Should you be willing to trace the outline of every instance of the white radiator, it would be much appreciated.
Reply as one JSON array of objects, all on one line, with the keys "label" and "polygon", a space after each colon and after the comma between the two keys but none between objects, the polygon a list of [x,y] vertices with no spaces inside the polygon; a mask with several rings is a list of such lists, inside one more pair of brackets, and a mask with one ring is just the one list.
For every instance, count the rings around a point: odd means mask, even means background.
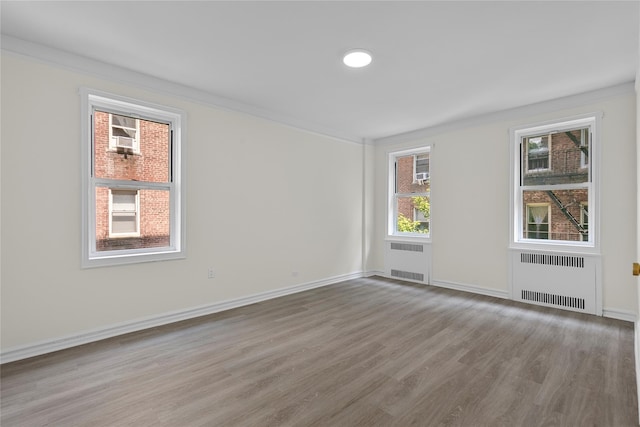
[{"label": "white radiator", "polygon": [[599,287],[598,275],[600,270],[600,257],[591,255],[558,253],[518,250],[513,250],[511,262],[513,299],[519,301],[569,310],[600,315],[602,314],[601,293]]},{"label": "white radiator", "polygon": [[425,284],[430,282],[431,246],[424,243],[402,242],[393,242],[387,241],[385,244],[385,276]]}]

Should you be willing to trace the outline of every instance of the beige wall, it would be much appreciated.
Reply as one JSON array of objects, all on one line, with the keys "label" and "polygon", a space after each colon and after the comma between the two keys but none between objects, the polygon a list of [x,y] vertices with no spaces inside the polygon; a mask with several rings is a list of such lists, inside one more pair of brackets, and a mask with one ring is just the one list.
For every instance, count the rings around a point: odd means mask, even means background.
[{"label": "beige wall", "polygon": [[[526,113],[515,119],[500,119],[498,114],[487,119],[485,124],[476,124],[398,143],[389,142],[376,147],[376,195],[386,195],[388,152],[434,143],[431,156],[433,281],[466,285],[505,292],[509,290],[508,271],[510,167],[508,130],[512,127],[599,111],[604,113],[601,132],[601,251],[603,259],[603,305],[605,310],[631,315],[637,311],[636,290],[629,269],[635,255],[636,218],[635,179],[636,167],[635,140],[636,102],[633,90],[578,107],[553,109],[554,104],[536,106],[536,113]],[[386,201],[383,197],[376,200],[376,249],[370,261],[374,270],[383,270],[382,242],[385,236]]]},{"label": "beige wall", "polygon": [[[628,269],[636,254],[635,139],[636,99],[633,91],[573,108],[544,110],[512,119],[494,119],[397,144],[360,145],[324,137],[254,117],[120,84],[6,53],[2,56],[1,259],[1,292],[2,352],[191,308],[354,273],[382,271],[385,232],[388,152],[435,142],[431,155],[432,195],[433,280],[508,291],[509,157],[508,128],[587,112],[602,111],[602,223],[603,288],[605,310],[636,313],[638,293]],[[80,270],[80,101],[78,89],[82,86],[183,109],[187,112],[187,259],[172,261]],[[207,279],[207,268],[215,267],[216,279]]]},{"label": "beige wall", "polygon": [[[362,214],[363,146],[316,135],[250,116],[150,92],[8,54],[2,54],[2,161],[1,312],[2,352],[26,346],[177,311],[362,271]],[[187,112],[187,258],[182,260],[80,270],[81,175],[80,170],[80,97],[77,89],[82,86],[182,109]],[[208,267],[215,267],[216,278],[207,280]]]}]

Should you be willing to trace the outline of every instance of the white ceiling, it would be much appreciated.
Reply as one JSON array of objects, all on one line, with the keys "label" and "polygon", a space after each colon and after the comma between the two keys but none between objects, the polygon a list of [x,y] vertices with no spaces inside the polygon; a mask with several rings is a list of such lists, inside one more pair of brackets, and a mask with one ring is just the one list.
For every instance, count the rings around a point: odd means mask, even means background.
[{"label": "white ceiling", "polygon": [[[3,48],[7,39],[19,39],[112,64],[201,91],[237,108],[350,140],[374,139],[440,125],[479,115],[634,81],[638,65],[638,1],[562,2],[528,1],[497,2],[373,1],[196,2],[176,1],[109,2],[1,1]],[[346,69],[341,62],[342,53],[352,48],[366,48],[374,54],[373,64],[365,69]]]}]

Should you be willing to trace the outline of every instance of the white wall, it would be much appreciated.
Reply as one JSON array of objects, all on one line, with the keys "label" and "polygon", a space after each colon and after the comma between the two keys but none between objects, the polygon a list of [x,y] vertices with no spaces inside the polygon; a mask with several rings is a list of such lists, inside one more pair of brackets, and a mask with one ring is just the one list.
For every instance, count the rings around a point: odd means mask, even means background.
[{"label": "white wall", "polygon": [[[2,162],[1,311],[2,352],[151,317],[287,287],[340,277],[362,272],[363,146],[305,132],[258,118],[144,90],[10,54],[2,54]],[[80,100],[78,89],[83,86],[186,110],[187,114],[187,259],[173,261],[80,270],[80,143]],[[215,267],[216,279],[207,279],[207,268]]]},{"label": "white wall", "polygon": [[[407,137],[379,141],[376,156],[376,195],[386,194],[387,152],[434,143],[432,158],[432,221],[433,281],[487,290],[488,294],[505,294],[509,291],[508,274],[509,216],[509,148],[508,129],[512,127],[599,111],[604,113],[601,132],[602,161],[601,166],[601,251],[603,259],[603,303],[605,314],[623,318],[633,318],[637,310],[636,290],[629,269],[635,255],[636,217],[636,201],[635,180],[636,166],[635,143],[636,99],[631,85],[628,89],[612,91],[606,98],[584,102],[582,106],[558,109],[559,104],[565,105],[573,102],[553,102],[489,116],[485,119],[448,127],[413,138]],[[377,217],[377,252],[371,255],[376,270],[383,270],[382,242],[385,236],[386,201],[381,198],[375,202]]]}]

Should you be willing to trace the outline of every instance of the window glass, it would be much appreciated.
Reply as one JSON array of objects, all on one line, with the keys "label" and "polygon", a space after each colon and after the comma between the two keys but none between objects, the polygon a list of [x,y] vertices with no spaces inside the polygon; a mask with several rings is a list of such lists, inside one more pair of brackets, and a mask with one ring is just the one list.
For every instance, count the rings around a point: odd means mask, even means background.
[{"label": "window glass", "polygon": [[393,224],[390,234],[401,235],[414,235],[424,237],[428,236],[430,232],[430,174],[429,170],[430,154],[428,148],[407,153],[391,153],[391,158],[393,186],[390,216]]},{"label": "window glass", "polygon": [[545,240],[553,244],[583,245],[594,246],[595,242],[588,225],[593,224],[593,211],[589,208],[595,204],[593,180],[594,173],[591,153],[593,149],[594,139],[595,117],[584,118],[551,124],[514,132],[514,141],[519,149],[514,166],[516,179],[514,217],[517,223],[514,240],[533,243],[539,240]]}]

